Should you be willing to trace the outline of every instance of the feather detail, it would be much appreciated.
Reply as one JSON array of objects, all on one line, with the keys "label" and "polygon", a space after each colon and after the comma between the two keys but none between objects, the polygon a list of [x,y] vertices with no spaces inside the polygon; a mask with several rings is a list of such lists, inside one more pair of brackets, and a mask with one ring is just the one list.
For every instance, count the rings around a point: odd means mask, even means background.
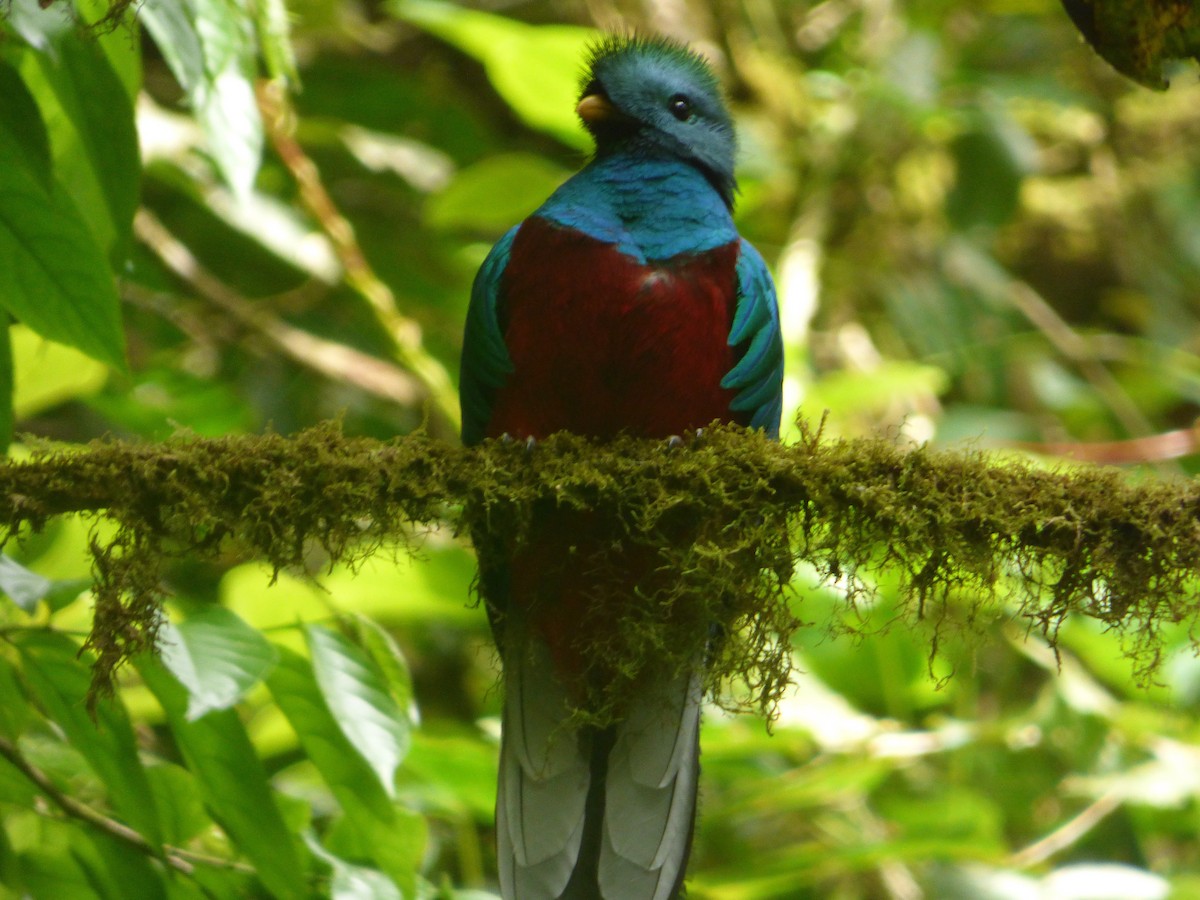
[{"label": "feather detail", "polygon": [[530,640],[520,650],[510,653],[504,663],[506,692],[497,807],[497,840],[503,895],[528,900],[555,900],[562,894],[578,859],[584,824],[584,809],[590,783],[588,754],[581,748],[578,732],[563,725],[571,714],[566,693],[555,673],[550,655],[540,641]]},{"label": "feather detail", "polygon": [[701,692],[699,675],[695,673],[648,692],[616,727],[617,736],[608,761],[605,814],[605,837],[600,856],[598,883],[605,900],[667,900],[675,895],[687,859],[694,824],[698,758],[698,734]]}]

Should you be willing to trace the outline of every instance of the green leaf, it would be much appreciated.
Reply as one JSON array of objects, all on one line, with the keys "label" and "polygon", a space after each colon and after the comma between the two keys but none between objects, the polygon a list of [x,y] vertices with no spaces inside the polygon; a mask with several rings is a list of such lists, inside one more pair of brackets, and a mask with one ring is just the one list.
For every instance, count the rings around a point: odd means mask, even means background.
[{"label": "green leaf", "polygon": [[88,579],[74,579],[52,580],[33,572],[5,554],[0,554],[0,591],[27,613],[32,614],[36,609],[37,603],[44,600],[51,611],[57,611],[72,602],[93,583]]},{"label": "green leaf", "polygon": [[189,691],[186,719],[193,721],[213,710],[228,709],[235,704],[269,672],[277,657],[274,646],[258,631],[248,625],[234,613],[221,607],[213,606],[198,611],[179,624],[164,623],[160,629],[158,643],[162,663]]},{"label": "green leaf", "polygon": [[15,387],[12,399],[14,419],[20,421],[71,400],[93,395],[104,387],[109,375],[108,367],[73,347],[48,340],[23,325],[12,325],[9,330],[11,338]]},{"label": "green leaf", "polygon": [[218,171],[236,193],[250,192],[261,160],[263,131],[252,82],[256,73],[255,50],[251,38],[253,23],[242,5],[224,0],[146,0],[138,12],[186,95],[201,126]]},{"label": "green leaf", "polygon": [[946,212],[955,227],[964,230],[977,226],[999,226],[1011,219],[1018,207],[1022,179],[1035,168],[1037,149],[1028,134],[1009,116],[1001,110],[988,110],[966,131],[955,140],[952,151],[957,173],[954,185],[946,199]]},{"label": "green leaf", "polygon": [[49,138],[37,104],[16,69],[0,58],[0,123],[4,123],[11,144],[10,148],[19,160],[18,164],[28,171],[46,188],[50,186],[53,176]]},{"label": "green leaf", "polygon": [[110,269],[97,243],[68,194],[56,179],[48,178],[49,160],[39,157],[43,143],[36,133],[41,120],[35,102],[14,69],[0,62],[0,137],[0,260],[0,306],[44,337],[73,346],[101,361],[124,369],[124,344],[118,299]]},{"label": "green leaf", "polygon": [[25,730],[33,715],[23,691],[20,686],[14,665],[4,656],[0,654],[0,695],[4,700],[0,705],[0,735],[12,741],[16,740]]},{"label": "green leaf", "polygon": [[255,867],[265,887],[277,897],[309,897],[306,860],[296,839],[287,829],[261,763],[235,710],[217,710],[195,721],[187,720],[188,692],[156,661],[144,658],[137,661],[138,670],[166,713],[173,737],[196,782],[206,807],[237,847]]},{"label": "green leaf", "polygon": [[359,644],[365,649],[383,677],[389,691],[401,710],[405,712],[410,723],[415,725],[419,720],[411,674],[406,660],[390,634],[374,621],[362,615],[355,614],[351,617],[355,625]]},{"label": "green leaf", "polygon": [[542,158],[531,154],[511,153],[490,157],[457,173],[452,182],[441,192],[429,198],[425,208],[427,224],[439,229],[460,228],[499,232],[526,218],[544,198],[559,186],[571,174]]},{"label": "green leaf", "polygon": [[406,710],[402,709],[390,692],[385,676],[371,658],[341,634],[319,625],[307,625],[305,634],[312,661],[312,667],[323,696],[340,730],[371,767],[388,796],[394,795],[395,772],[411,744],[411,724]]},{"label": "green leaf", "polygon": [[495,89],[522,119],[533,127],[551,134],[568,145],[585,149],[590,147],[590,140],[574,113],[579,91],[578,77],[587,46],[598,38],[599,33],[593,29],[560,25],[533,26],[494,14],[467,9],[435,0],[392,0],[388,8],[394,16],[429,31],[482,63]]},{"label": "green leaf", "polygon": [[418,798],[421,807],[444,811],[451,816],[459,817],[466,813],[478,822],[490,822],[493,816],[497,784],[497,748],[495,742],[483,738],[475,730],[459,734],[432,734],[426,728],[415,732],[412,748],[399,774],[399,785],[404,796]]},{"label": "green leaf", "polygon": [[90,684],[90,655],[79,656],[79,646],[61,634],[46,632],[24,632],[12,638],[21,653],[23,678],[35,701],[62,730],[70,744],[81,753],[106,787],[111,804],[121,817],[153,844],[160,844],[161,837],[151,790],[139,757],[137,744],[124,706],[115,698],[104,699],[94,706],[94,720],[87,712],[87,697]]},{"label": "green leaf", "polygon": [[283,78],[293,82],[297,80],[296,62],[290,36],[289,13],[283,0],[261,0],[254,5],[259,43],[267,70],[272,78]]},{"label": "green leaf", "polygon": [[195,778],[185,768],[169,763],[162,763],[145,769],[153,793],[159,820],[162,826],[164,841],[172,846],[183,846],[212,826],[212,820],[205,811],[202,798]]},{"label": "green leaf", "polygon": [[9,316],[0,314],[0,454],[6,454],[13,437],[14,425],[14,408],[15,378],[12,339],[12,324]]},{"label": "green leaf", "polygon": [[28,50],[21,54],[18,66],[27,87],[36,100],[46,126],[57,179],[68,188],[98,244],[114,263],[121,263],[127,255],[133,216],[139,200],[140,162],[132,103],[123,83],[96,42],[71,30],[57,34],[45,52]]},{"label": "green leaf", "polygon": [[[341,723],[336,720],[327,700],[328,695],[318,683],[313,664],[294,651],[280,646],[280,661],[267,679],[267,685],[280,709],[294,728],[305,751],[341,807],[360,851],[374,859],[378,866],[411,896],[424,842],[424,830],[421,818],[397,807],[368,760],[348,738]],[[327,640],[320,636],[316,638],[317,646],[324,648]]]},{"label": "green leaf", "polygon": [[81,20],[89,26],[106,20],[105,24],[89,33],[89,37],[97,41],[120,79],[131,101],[136,102],[142,81],[141,43],[136,22],[137,4],[129,4],[115,22],[111,17],[116,5],[110,0],[75,0],[75,7]]},{"label": "green leaf", "polygon": [[166,900],[167,893],[161,868],[146,854],[101,831],[79,829],[72,837],[72,854],[87,874],[90,882],[100,887],[98,894],[110,900]]},{"label": "green leaf", "polygon": [[35,611],[37,603],[49,593],[53,585],[50,580],[29,570],[22,566],[6,554],[0,554],[0,590],[21,609],[31,614]]},{"label": "green leaf", "polygon": [[393,882],[377,870],[351,864],[326,850],[316,839],[306,836],[306,842],[315,855],[330,866],[332,870],[330,889],[330,897],[334,900],[401,900],[404,896]]}]

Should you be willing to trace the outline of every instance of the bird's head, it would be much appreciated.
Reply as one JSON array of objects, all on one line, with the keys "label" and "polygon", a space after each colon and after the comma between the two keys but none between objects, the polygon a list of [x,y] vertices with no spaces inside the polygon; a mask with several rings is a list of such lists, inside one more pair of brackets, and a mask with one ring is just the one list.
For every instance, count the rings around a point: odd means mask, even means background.
[{"label": "bird's head", "polygon": [[678,158],[699,168],[723,197],[731,208],[736,187],[733,170],[736,147],[734,128],[723,101],[719,84],[705,59],[684,45],[665,38],[608,36],[593,47],[587,65],[577,113],[595,140],[598,158],[620,151]]}]

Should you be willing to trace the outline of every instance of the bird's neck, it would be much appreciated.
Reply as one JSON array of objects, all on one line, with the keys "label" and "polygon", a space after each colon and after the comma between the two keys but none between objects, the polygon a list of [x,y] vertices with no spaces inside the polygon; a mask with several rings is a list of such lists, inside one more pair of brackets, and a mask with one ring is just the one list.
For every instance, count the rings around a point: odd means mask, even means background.
[{"label": "bird's neck", "polygon": [[595,159],[559,188],[535,215],[617,246],[620,251],[641,260],[665,260],[681,255],[700,253],[736,240],[737,235],[729,209],[719,193],[699,169],[683,161],[617,153]]}]

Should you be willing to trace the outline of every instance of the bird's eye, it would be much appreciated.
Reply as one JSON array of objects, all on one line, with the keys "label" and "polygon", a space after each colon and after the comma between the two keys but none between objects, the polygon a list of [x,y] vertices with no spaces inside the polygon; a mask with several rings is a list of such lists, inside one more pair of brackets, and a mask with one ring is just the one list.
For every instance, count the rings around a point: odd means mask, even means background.
[{"label": "bird's eye", "polygon": [[685,95],[677,94],[671,97],[668,102],[668,109],[675,118],[681,121],[687,121],[693,115],[693,109],[691,101]]}]

